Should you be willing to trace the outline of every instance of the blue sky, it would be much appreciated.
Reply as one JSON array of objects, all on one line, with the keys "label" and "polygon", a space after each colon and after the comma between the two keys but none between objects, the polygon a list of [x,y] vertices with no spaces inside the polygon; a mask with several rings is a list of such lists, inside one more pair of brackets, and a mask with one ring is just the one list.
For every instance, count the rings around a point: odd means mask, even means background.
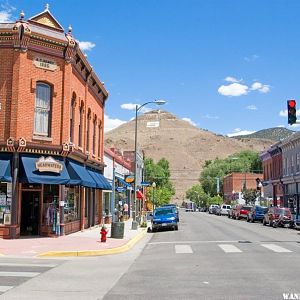
[{"label": "blue sky", "polygon": [[[106,106],[106,129],[112,128],[130,120],[135,116],[134,104],[140,104],[157,99],[167,100],[167,104],[161,108],[204,129],[224,135],[281,126],[296,130],[300,124],[292,127],[287,125],[286,100],[291,99],[298,99],[300,109],[300,1],[296,0],[180,0],[111,0],[79,1],[75,0],[29,1],[0,0],[0,21],[5,22],[17,19],[21,10],[25,11],[25,19],[43,11],[47,2],[50,6],[50,11],[66,31],[72,25],[74,37],[79,41],[82,49],[88,56],[89,61],[110,94]],[[156,107],[148,104],[149,109]]]}]

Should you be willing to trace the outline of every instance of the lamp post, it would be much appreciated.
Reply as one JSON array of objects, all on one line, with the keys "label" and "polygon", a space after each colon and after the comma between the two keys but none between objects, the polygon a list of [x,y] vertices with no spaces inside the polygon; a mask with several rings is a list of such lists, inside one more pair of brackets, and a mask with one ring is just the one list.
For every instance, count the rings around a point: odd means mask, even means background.
[{"label": "lamp post", "polygon": [[152,104],[151,103],[158,105],[162,105],[166,103],[166,101],[162,100],[156,100],[152,101],[146,102],[144,104],[135,106],[135,131],[134,158],[134,199],[133,212],[132,216],[133,218],[132,225],[132,229],[137,231],[138,223],[136,219],[136,212],[137,214],[136,207],[136,199],[137,179],[137,121],[138,111],[143,107],[148,104]]},{"label": "lamp post", "polygon": [[154,214],[155,204],[155,196],[154,192],[156,187],[156,183],[154,181],[152,184],[152,200],[153,212]]}]

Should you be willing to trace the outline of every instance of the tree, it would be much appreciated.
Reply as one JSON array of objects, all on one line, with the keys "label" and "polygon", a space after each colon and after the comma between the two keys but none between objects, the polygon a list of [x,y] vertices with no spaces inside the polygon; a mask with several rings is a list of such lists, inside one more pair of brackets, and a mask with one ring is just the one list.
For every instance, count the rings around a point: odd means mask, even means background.
[{"label": "tree", "polygon": [[146,158],[144,162],[144,167],[145,173],[144,177],[145,181],[147,181],[151,183],[155,182],[156,186],[154,189],[148,189],[149,193],[150,200],[155,199],[155,205],[158,206],[169,203],[172,197],[175,193],[175,189],[170,181],[170,175],[169,162],[164,158],[160,159],[156,164],[152,158]]},{"label": "tree", "polygon": [[207,205],[208,196],[207,195],[200,184],[199,184],[192,186],[186,193],[186,198],[196,203],[197,207],[206,207]]},{"label": "tree", "polygon": [[245,203],[250,205],[254,205],[255,202],[257,197],[257,191],[254,189],[247,189],[243,191],[243,197],[245,201]]}]

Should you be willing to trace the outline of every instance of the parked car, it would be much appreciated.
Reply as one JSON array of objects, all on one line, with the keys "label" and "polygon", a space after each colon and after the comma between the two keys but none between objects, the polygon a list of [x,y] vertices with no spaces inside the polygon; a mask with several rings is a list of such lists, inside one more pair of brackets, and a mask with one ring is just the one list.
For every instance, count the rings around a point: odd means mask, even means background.
[{"label": "parked car", "polygon": [[238,220],[242,218],[245,218],[246,219],[248,215],[248,212],[251,210],[252,206],[246,205],[238,205],[236,209],[234,218]]},{"label": "parked car", "polygon": [[236,210],[237,205],[233,205],[233,207],[232,205],[228,213],[228,218],[233,218],[234,215]]},{"label": "parked car", "polygon": [[298,217],[294,219],[294,228],[300,230],[300,215],[298,215]]},{"label": "parked car", "polygon": [[[267,224],[272,227],[277,227],[278,222],[280,226],[286,226],[293,227],[294,225],[291,212],[289,208],[279,207],[270,207],[268,211],[264,216],[263,221],[263,225],[267,225]],[[280,219],[280,224],[279,222]]]},{"label": "parked car", "polygon": [[230,208],[231,210],[231,205],[226,204],[222,204],[218,209],[217,207],[216,214],[219,215],[228,215]]},{"label": "parked car", "polygon": [[177,206],[175,205],[177,204],[173,204],[169,203],[170,204],[165,204],[161,206],[164,207],[171,207],[175,210],[177,217],[177,222],[179,222],[179,210]]},{"label": "parked car", "polygon": [[254,205],[250,210],[248,213],[247,218],[247,222],[249,222],[262,221],[264,217],[265,213],[267,213],[268,209],[269,208],[257,205]]},{"label": "parked car", "polygon": [[211,206],[210,204],[209,211],[208,209],[209,214],[215,214],[216,213],[216,209],[220,206],[219,205],[213,204]]},{"label": "parked car", "polygon": [[172,228],[176,230],[178,230],[178,224],[176,212],[174,208],[170,207],[166,206],[168,207],[160,207],[155,209],[154,211],[152,221],[151,219],[152,225],[152,232],[154,232],[158,230],[158,229],[167,228]]}]

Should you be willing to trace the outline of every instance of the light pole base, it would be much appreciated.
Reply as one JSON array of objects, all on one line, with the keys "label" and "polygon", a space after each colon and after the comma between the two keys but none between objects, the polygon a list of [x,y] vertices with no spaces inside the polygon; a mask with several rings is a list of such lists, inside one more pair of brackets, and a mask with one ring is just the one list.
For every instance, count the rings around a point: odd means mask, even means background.
[{"label": "light pole base", "polygon": [[132,228],[130,229],[135,230],[139,229],[138,228],[138,222],[136,221],[132,221]]}]

